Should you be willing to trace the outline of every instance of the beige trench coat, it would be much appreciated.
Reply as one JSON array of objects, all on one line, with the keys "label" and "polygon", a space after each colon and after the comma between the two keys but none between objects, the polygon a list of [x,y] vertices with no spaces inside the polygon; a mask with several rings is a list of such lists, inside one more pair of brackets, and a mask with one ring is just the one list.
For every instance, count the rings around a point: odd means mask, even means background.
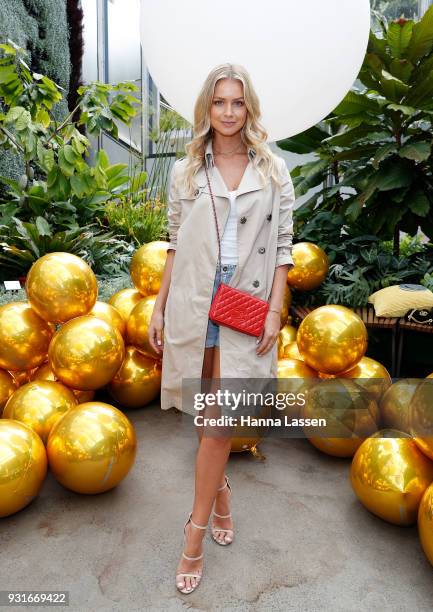
[{"label": "beige trench coat", "polygon": [[[218,257],[218,243],[211,199],[203,165],[194,177],[198,187],[192,197],[174,187],[174,176],[183,169],[186,158],[175,160],[170,176],[167,214],[170,248],[176,249],[164,315],[164,344],[162,361],[161,408],[165,410],[173,407],[191,413],[191,406],[182,406],[182,379],[201,379],[209,311]],[[292,213],[295,199],[293,184],[284,159],[278,156],[283,179],[281,189],[270,179],[264,188],[259,175],[252,162],[255,152],[249,148],[249,161],[237,191],[236,205],[237,209],[238,263],[229,285],[266,300],[270,298],[275,267],[282,264],[294,265],[291,252],[293,229]],[[256,338],[220,325],[220,364],[221,378],[277,378],[277,342],[265,355],[256,355]],[[214,198],[221,240],[230,210],[230,205],[227,187],[213,160],[212,140],[208,140],[205,156]]]}]

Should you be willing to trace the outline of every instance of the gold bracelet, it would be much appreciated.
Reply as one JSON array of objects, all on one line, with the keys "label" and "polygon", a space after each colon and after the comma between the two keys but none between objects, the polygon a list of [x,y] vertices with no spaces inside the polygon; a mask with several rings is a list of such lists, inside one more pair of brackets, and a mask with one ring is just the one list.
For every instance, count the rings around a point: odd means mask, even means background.
[{"label": "gold bracelet", "polygon": [[279,315],[281,312],[281,310],[280,310],[269,308],[269,311],[277,312]]}]

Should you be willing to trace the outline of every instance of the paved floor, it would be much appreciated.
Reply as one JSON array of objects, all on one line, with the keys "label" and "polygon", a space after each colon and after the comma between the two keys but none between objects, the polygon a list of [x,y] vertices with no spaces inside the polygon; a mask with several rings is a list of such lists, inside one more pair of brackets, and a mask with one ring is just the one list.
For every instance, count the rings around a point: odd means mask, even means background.
[{"label": "paved floor", "polygon": [[260,461],[247,454],[232,455],[228,468],[233,485],[233,509],[236,522],[236,542],[229,548],[220,548],[207,537],[205,549],[205,574],[200,588],[190,596],[178,594],[174,585],[174,573],[182,545],[182,526],[190,508],[196,440],[180,432],[178,414],[162,412],[154,405],[145,409],[127,412],[136,427],[139,443],[136,464],[126,479],[114,490],[98,496],[81,496],[63,489],[49,474],[39,497],[23,511],[0,521],[0,589],[70,590],[70,611],[189,610],[257,610],[356,611],[377,608],[388,611],[431,611],[433,599],[433,569],[422,553],[415,528],[403,528],[390,525],[368,513],[356,500],[348,480],[349,461],[334,459],[318,452],[305,440],[266,440],[260,448],[267,459]]}]

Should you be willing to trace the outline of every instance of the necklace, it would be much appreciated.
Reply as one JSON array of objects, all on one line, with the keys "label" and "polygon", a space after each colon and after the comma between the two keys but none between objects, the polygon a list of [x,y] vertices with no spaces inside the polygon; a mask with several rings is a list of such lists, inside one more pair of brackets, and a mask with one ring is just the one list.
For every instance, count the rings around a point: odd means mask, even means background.
[{"label": "necklace", "polygon": [[237,151],[243,145],[242,141],[236,148],[231,151],[227,152],[217,151],[219,150],[215,149],[215,152],[220,155],[224,156],[228,156]]}]

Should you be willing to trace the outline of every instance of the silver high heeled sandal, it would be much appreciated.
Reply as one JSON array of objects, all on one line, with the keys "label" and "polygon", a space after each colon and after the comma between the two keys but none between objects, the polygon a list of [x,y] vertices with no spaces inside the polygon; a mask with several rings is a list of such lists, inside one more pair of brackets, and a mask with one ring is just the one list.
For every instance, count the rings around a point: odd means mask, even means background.
[{"label": "silver high heeled sandal", "polygon": [[[193,592],[199,585],[201,580],[202,573],[180,573],[176,574],[176,586],[177,590],[184,594],[188,594]],[[181,588],[178,584],[178,579],[181,577],[192,577],[196,578],[196,582],[195,586]],[[195,523],[192,519],[192,512],[190,512],[189,516],[184,526],[184,545],[186,541],[186,528],[189,522],[196,528],[206,530],[208,526],[201,526]],[[182,556],[187,560],[191,561],[195,561],[200,560],[203,556],[203,551],[200,556],[195,557],[191,557],[182,552]]]},{"label": "silver high heeled sandal", "polygon": [[[211,531],[213,540],[218,544],[222,546],[226,546],[232,543],[234,536],[234,529],[225,529],[218,527],[213,523],[211,527]],[[225,484],[221,487],[216,490],[220,491],[228,487],[231,495],[232,492],[228,477],[229,476],[225,475]],[[224,519],[225,518],[231,518],[231,512],[227,515],[220,515],[213,511],[213,516]],[[216,535],[217,532],[224,532],[228,535],[225,536],[223,541],[219,540]]]}]

